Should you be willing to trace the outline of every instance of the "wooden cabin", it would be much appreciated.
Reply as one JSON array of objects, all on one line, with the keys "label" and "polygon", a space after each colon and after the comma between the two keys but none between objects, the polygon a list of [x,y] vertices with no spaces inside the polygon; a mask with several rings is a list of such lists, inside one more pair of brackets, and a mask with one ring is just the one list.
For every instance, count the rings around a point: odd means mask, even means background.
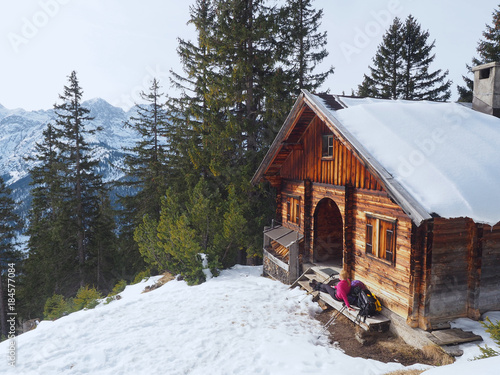
[{"label": "wooden cabin", "polygon": [[291,285],[307,265],[336,264],[347,270],[352,278],[361,280],[378,296],[385,308],[404,319],[409,326],[431,330],[450,320],[460,317],[479,318],[482,313],[500,309],[500,151],[500,119],[457,103],[434,103],[355,98],[331,95],[315,95],[303,90],[254,177],[253,184],[266,180],[276,189],[276,220],[264,230],[264,273]]}]

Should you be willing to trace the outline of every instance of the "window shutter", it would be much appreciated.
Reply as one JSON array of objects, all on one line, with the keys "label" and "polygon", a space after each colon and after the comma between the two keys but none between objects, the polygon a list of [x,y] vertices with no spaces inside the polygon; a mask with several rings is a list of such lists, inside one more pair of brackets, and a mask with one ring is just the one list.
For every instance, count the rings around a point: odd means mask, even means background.
[{"label": "window shutter", "polygon": [[371,254],[373,254],[373,226],[371,223],[367,223],[366,228],[366,253]]}]

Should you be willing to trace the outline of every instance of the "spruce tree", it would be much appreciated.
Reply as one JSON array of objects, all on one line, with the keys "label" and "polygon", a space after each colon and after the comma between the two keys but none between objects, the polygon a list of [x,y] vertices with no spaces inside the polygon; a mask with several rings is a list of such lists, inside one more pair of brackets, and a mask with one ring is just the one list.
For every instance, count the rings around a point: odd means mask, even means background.
[{"label": "spruce tree", "polygon": [[306,89],[313,92],[321,86],[330,74],[333,74],[334,67],[330,67],[327,71],[321,72],[316,71],[317,65],[323,61],[329,54],[325,47],[327,43],[327,31],[319,32],[323,15],[323,9],[317,10],[312,7],[313,0],[293,0],[285,3],[280,10],[280,29],[282,33],[281,43],[283,44],[285,50],[282,55],[287,57],[284,61],[286,68],[292,75],[289,82],[292,86],[287,87],[289,91],[295,98],[299,95],[301,89]]},{"label": "spruce tree", "polygon": [[183,75],[172,71],[171,84],[178,89],[180,93],[178,97],[170,97],[168,104],[171,116],[172,126],[177,130],[173,133],[176,152],[172,157],[172,164],[177,172],[170,178],[169,185],[177,184],[179,192],[187,183],[191,188],[195,185],[199,175],[206,177],[210,174],[210,166],[209,143],[206,136],[210,133],[210,123],[216,122],[218,117],[222,115],[209,100],[209,92],[213,86],[212,82],[217,73],[215,50],[213,44],[213,34],[216,28],[215,17],[214,0],[197,0],[194,5],[190,7],[190,24],[194,25],[198,34],[196,42],[185,40],[179,38],[177,52],[182,62]]},{"label": "spruce tree", "polygon": [[161,87],[158,80],[154,77],[148,92],[141,92],[140,96],[144,102],[143,104],[136,104],[137,114],[129,119],[125,125],[135,130],[141,138],[133,147],[126,149],[127,155],[125,161],[125,179],[121,184],[127,186],[131,194],[119,198],[122,206],[120,220],[120,252],[122,256],[122,270],[128,269],[137,272],[144,266],[137,244],[133,239],[136,228],[143,223],[143,219],[146,215],[155,221],[159,221],[161,198],[167,189],[167,182],[172,174],[171,167],[175,144],[172,140],[165,95],[161,91]]},{"label": "spruce tree", "polygon": [[26,261],[21,290],[23,312],[27,318],[40,317],[46,299],[50,297],[53,293],[64,294],[76,289],[76,286],[71,287],[77,270],[74,262],[75,256],[69,247],[65,245],[66,239],[71,235],[71,230],[67,224],[70,220],[65,203],[67,192],[60,177],[61,171],[61,162],[56,142],[59,135],[53,125],[49,124],[43,132],[43,138],[41,142],[35,144],[35,156],[27,158],[35,165],[30,171],[31,181],[31,192],[32,201],[28,215],[28,257]]},{"label": "spruce tree", "polygon": [[383,37],[383,41],[379,46],[373,61],[374,66],[369,66],[370,75],[365,74],[363,82],[358,88],[358,95],[365,97],[373,97],[391,99],[399,99],[402,95],[402,87],[401,83],[402,79],[400,69],[403,63],[402,53],[403,39],[401,38],[403,26],[399,18],[395,18],[392,24]]},{"label": "spruce tree", "polygon": [[[180,40],[178,52],[183,64],[183,74],[173,74],[173,84],[181,90],[181,96],[169,100],[174,134],[177,165],[174,181],[167,181],[168,189],[159,220],[146,216],[135,232],[140,250],[149,263],[176,270],[195,282],[201,278],[199,252],[207,253],[212,267],[229,267],[238,261],[244,263],[246,255],[252,259],[261,253],[261,230],[274,214],[274,197],[262,186],[256,187],[250,186],[250,180],[292,105],[292,100],[300,88],[316,88],[328,74],[314,73],[314,68],[323,57],[324,34],[316,32],[322,13],[311,10],[309,1],[297,2],[293,15],[274,7],[269,7],[265,0],[198,0],[191,8],[190,24],[195,25],[198,37],[196,42]],[[289,64],[300,55],[303,60],[299,64]],[[293,28],[287,24],[295,19]]]},{"label": "spruce tree", "polygon": [[[473,57],[471,65],[466,64],[467,74],[472,74],[472,67],[492,62],[500,62],[500,8],[492,12],[492,25],[486,25],[486,29],[482,34],[484,38],[478,42],[478,45],[476,51],[478,53],[478,57]],[[472,102],[473,94],[473,79],[466,76],[462,76],[466,86],[461,86],[457,85],[457,89],[459,94],[459,101],[464,102]]]},{"label": "spruce tree", "polygon": [[[5,184],[4,180],[0,177],[0,316],[1,336],[6,337],[9,331],[9,327],[7,324],[7,317],[9,312],[9,300],[15,303],[10,305],[14,307],[16,314],[18,308],[15,304],[18,278],[22,271],[22,253],[16,247],[15,239],[19,230],[21,229],[21,220],[15,212],[15,203],[11,197],[11,191]],[[13,271],[11,276],[9,278],[9,270]]]},{"label": "spruce tree", "polygon": [[[93,159],[94,149],[87,141],[88,136],[100,130],[91,124],[90,110],[81,105],[82,91],[74,71],[68,78],[68,83],[60,97],[62,103],[54,105],[54,124],[49,124],[44,132],[44,138],[36,147],[36,154],[32,159],[36,162],[30,173],[32,180],[32,204],[29,215],[29,227],[28,258],[26,262],[26,270],[23,280],[23,294],[30,302],[24,309],[29,313],[41,313],[45,299],[55,293],[68,297],[74,295],[78,289],[88,283],[102,290],[109,288],[113,278],[113,265],[102,260],[113,256],[114,249],[111,245],[115,240],[114,227],[109,218],[113,215],[108,208],[109,204],[108,191],[97,172],[98,160]],[[104,247],[102,238],[108,241]],[[105,212],[107,219],[102,218]]]},{"label": "spruce tree", "polygon": [[168,161],[173,147],[170,137],[170,129],[165,99],[158,81],[154,78],[148,92],[141,92],[140,96],[144,100],[145,104],[136,105],[137,115],[130,118],[125,125],[135,130],[141,138],[131,149],[125,149],[128,153],[125,160],[126,184],[138,192],[134,195],[126,198],[123,202],[127,211],[133,212],[136,219],[132,219],[136,224],[147,213],[157,221],[160,214],[160,198],[165,194],[168,175]]},{"label": "spruce tree", "polygon": [[439,69],[434,71],[430,71],[430,64],[435,60],[435,54],[431,54],[436,42],[428,43],[429,32],[421,30],[421,25],[410,15],[406,20],[403,29],[403,47],[402,51],[403,69],[403,99],[442,101],[448,100],[451,94],[449,88],[451,85],[451,81],[447,80],[448,70],[443,72]]},{"label": "spruce tree", "polygon": [[84,286],[86,281],[86,260],[89,254],[89,245],[91,240],[88,236],[98,214],[99,197],[105,190],[102,177],[95,172],[99,161],[92,158],[92,148],[85,138],[101,129],[90,127],[90,123],[93,119],[90,115],[90,110],[81,105],[83,92],[79,84],[75,70],[69,76],[69,85],[64,87],[64,92],[59,97],[62,103],[54,105],[55,115],[55,127],[60,134],[56,141],[60,154],[62,169],[60,175],[62,182],[67,194],[65,204],[69,211],[70,219],[69,224],[73,230],[73,238],[70,243],[76,251],[76,258],[78,262],[78,268],[80,287]]},{"label": "spruce tree", "polygon": [[384,36],[382,44],[380,45],[374,58],[374,67],[369,67],[371,74],[365,76],[363,82],[358,88],[358,95],[390,99],[422,100],[443,101],[448,100],[451,94],[449,88],[452,82],[447,79],[448,71],[443,72],[439,69],[431,72],[429,67],[436,57],[432,52],[436,42],[428,43],[429,32],[422,30],[420,24],[410,15],[403,24],[397,17]]}]

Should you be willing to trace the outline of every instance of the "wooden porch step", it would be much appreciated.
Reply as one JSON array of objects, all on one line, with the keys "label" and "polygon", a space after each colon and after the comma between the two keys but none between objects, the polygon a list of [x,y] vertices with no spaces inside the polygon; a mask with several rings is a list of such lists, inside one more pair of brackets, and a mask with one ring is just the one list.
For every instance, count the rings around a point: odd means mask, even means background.
[{"label": "wooden porch step", "polygon": [[481,336],[477,335],[470,331],[464,331],[461,329],[454,328],[452,329],[448,329],[438,330],[432,331],[427,334],[428,338],[435,343],[440,346],[458,345],[459,344],[483,340]]}]

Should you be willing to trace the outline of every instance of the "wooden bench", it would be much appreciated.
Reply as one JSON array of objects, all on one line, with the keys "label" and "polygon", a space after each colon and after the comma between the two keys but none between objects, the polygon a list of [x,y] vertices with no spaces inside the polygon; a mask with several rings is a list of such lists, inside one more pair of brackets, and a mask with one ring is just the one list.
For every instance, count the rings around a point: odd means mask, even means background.
[{"label": "wooden bench", "polygon": [[[338,311],[342,311],[343,303],[332,298],[329,294],[324,292],[314,291],[309,284],[312,280],[316,280],[318,282],[325,282],[330,280],[328,273],[322,272],[322,269],[314,269],[317,267],[313,267],[305,272],[292,286],[299,284],[302,289],[306,290],[308,293],[313,295],[313,299],[318,298],[327,305]],[[348,309],[344,309],[341,313],[353,322],[367,331],[373,331],[384,332],[388,330],[390,325],[390,320],[382,314],[376,314],[375,316],[367,317],[365,321],[363,318],[357,320],[359,309],[355,306],[351,306],[357,311],[349,311]],[[333,281],[338,280],[335,276],[332,276]]]}]

